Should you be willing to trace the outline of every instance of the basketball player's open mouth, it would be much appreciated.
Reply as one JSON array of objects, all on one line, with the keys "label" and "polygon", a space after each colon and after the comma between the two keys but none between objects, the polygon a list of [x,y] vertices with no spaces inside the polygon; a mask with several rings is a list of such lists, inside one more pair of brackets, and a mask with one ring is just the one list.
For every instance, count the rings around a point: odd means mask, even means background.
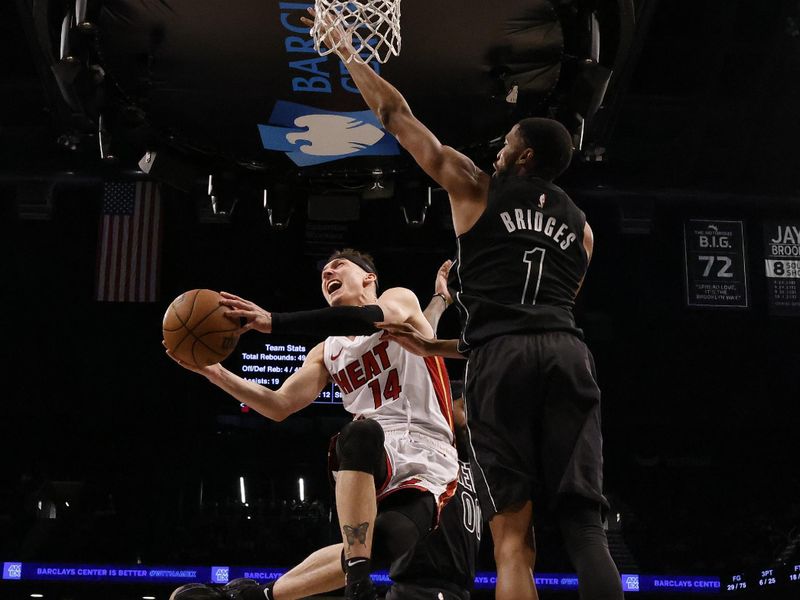
[{"label": "basketball player's open mouth", "polygon": [[330,295],[331,294],[342,287],[342,282],[338,280],[331,280],[327,285],[327,291]]}]

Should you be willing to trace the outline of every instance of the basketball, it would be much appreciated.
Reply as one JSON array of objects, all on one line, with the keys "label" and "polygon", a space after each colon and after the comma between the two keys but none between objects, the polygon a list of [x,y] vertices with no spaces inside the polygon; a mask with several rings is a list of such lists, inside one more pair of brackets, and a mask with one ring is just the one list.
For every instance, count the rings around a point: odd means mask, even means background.
[{"label": "basketball", "polygon": [[219,304],[222,297],[218,292],[207,289],[195,289],[183,293],[170,304],[163,318],[162,328],[163,338],[167,347],[173,355],[181,361],[197,367],[201,367],[219,363],[230,355],[236,346],[239,336],[234,333],[239,327],[237,320],[231,319],[224,315],[228,308]]}]

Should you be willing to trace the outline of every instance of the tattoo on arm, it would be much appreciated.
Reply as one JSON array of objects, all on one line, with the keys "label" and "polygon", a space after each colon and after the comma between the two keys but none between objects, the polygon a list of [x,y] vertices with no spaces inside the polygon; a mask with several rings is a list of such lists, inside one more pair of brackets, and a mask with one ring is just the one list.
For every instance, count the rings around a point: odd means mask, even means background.
[{"label": "tattoo on arm", "polygon": [[363,545],[366,545],[367,532],[369,527],[369,522],[364,522],[355,527],[348,525],[343,525],[342,528],[349,549],[357,542]]}]

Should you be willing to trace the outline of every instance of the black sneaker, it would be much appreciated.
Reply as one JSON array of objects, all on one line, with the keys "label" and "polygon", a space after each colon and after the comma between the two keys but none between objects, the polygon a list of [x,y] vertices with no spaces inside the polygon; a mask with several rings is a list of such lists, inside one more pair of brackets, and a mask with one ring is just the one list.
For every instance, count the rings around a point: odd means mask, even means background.
[{"label": "black sneaker", "polygon": [[347,584],[345,590],[344,598],[347,600],[377,600],[377,594],[371,578],[366,578],[368,579],[358,580]]},{"label": "black sneaker", "polygon": [[199,583],[190,583],[182,586],[173,591],[168,600],[224,600],[226,597],[221,594],[220,591],[209,586]]},{"label": "black sneaker", "polygon": [[237,600],[241,597],[241,593],[243,590],[255,587],[259,587],[261,584],[254,580],[249,578],[237,578],[229,582],[221,588],[222,596],[228,600]]}]

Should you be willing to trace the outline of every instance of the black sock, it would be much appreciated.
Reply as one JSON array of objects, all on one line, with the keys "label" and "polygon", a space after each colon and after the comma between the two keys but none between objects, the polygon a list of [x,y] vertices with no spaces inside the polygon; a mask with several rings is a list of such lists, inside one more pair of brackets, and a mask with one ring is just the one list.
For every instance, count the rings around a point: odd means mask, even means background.
[{"label": "black sock", "polygon": [[346,560],[345,565],[346,580],[348,584],[357,581],[369,579],[371,571],[371,562],[369,558],[365,557],[354,557]]}]

